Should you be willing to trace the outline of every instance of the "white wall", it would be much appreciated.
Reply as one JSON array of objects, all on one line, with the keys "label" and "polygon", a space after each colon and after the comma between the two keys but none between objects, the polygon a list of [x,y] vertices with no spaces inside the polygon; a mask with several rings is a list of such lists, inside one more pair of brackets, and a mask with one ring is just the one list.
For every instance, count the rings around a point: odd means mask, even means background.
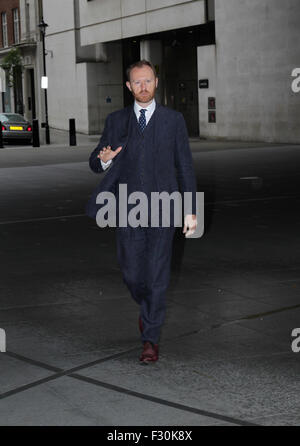
[{"label": "white wall", "polygon": [[48,103],[49,123],[50,127],[67,130],[69,127],[69,118],[76,118],[76,129],[80,132],[88,132],[88,103],[87,80],[87,63],[76,64],[74,19],[74,15],[73,0],[44,0],[43,7],[43,13],[45,22],[49,25],[46,34],[46,48],[49,52],[47,58],[47,75],[49,79],[48,98]]},{"label": "white wall", "polygon": [[[49,123],[51,127],[68,130],[69,118],[76,118],[76,131],[90,134],[99,133],[103,130],[104,122],[108,113],[123,107],[122,49],[119,42],[107,44],[107,62],[95,63],[85,62],[76,64],[76,50],[74,16],[74,4],[72,0],[66,0],[62,3],[58,0],[44,0],[44,19],[48,24],[46,39],[46,48],[52,52],[47,57],[47,74],[49,78],[48,98],[49,112]],[[80,52],[84,56],[84,47]],[[106,101],[109,96],[112,102]],[[92,7],[94,2],[89,2]],[[79,6],[84,2],[80,1]]]},{"label": "white wall", "polygon": [[61,32],[74,29],[74,9],[73,0],[43,0],[43,16],[44,20],[49,26],[47,29],[47,34],[50,35],[54,33]]},{"label": "white wall", "polygon": [[86,132],[88,128],[88,111],[87,78],[87,72],[86,63],[75,64],[75,54],[74,31],[69,31],[60,34],[48,36],[46,40],[47,49],[53,52],[53,58],[47,55],[47,75],[49,79],[48,98],[49,120],[49,125],[55,128],[67,130],[69,125],[69,118],[76,118],[76,127],[79,132]]},{"label": "white wall", "polygon": [[[300,64],[299,28],[300,20],[300,4],[299,0],[216,0],[215,8],[216,22],[217,80],[217,120],[218,136],[222,138],[282,142],[300,142],[300,127],[299,123],[300,109],[300,94],[293,93],[291,89],[291,71]],[[214,136],[213,126],[211,128],[210,136]]]},{"label": "white wall", "polygon": [[139,35],[163,31],[200,24],[204,22],[204,0],[121,0],[93,0],[92,2],[80,1],[81,41],[82,45],[87,45],[99,42],[106,42]]},{"label": "white wall", "polygon": [[119,43],[112,43],[107,45],[108,63],[91,63],[87,64],[88,105],[89,131],[90,134],[100,133],[104,127],[105,120],[108,114],[116,110],[123,108],[123,82],[122,51],[121,44]]},{"label": "white wall", "polygon": [[[216,49],[215,45],[210,45],[206,46],[202,46],[197,48],[198,68],[198,79],[208,79],[209,83],[209,88],[198,88],[199,117],[199,127],[200,137],[216,137],[218,134],[218,113],[217,115],[216,123],[208,123],[208,97],[215,97],[218,101],[217,97],[217,78]],[[216,106],[218,109],[218,104],[216,101]]]}]

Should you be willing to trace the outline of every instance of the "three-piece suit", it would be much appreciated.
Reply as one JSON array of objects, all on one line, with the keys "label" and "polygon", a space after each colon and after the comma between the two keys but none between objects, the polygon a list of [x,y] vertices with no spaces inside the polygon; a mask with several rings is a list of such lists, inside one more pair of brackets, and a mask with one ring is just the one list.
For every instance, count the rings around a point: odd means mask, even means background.
[{"label": "three-piece suit", "polygon": [[[88,216],[95,218],[101,205],[96,203],[96,199],[99,193],[106,191],[112,192],[118,201],[118,184],[126,184],[128,195],[137,191],[144,192],[149,199],[149,225],[151,221],[150,192],[161,192],[165,191],[169,193],[176,191],[192,193],[192,213],[196,215],[196,183],[186,127],[182,114],[156,103],[156,108],[144,130],[141,132],[133,105],[112,113],[107,117],[104,130],[99,143],[95,150],[91,153],[89,161],[90,167],[94,172],[99,173],[104,172],[98,155],[102,147],[111,146],[113,150],[122,145],[122,150],[117,154],[103,179],[93,193],[87,205],[86,210]],[[154,345],[158,343],[161,327],[165,317],[166,305],[166,292],[169,282],[173,238],[175,229],[171,222],[171,227],[162,227],[160,216],[158,227],[119,227],[117,222],[117,245],[118,261],[123,274],[123,279],[130,291],[133,298],[141,307],[140,315],[143,327],[142,341],[151,341]],[[128,205],[128,214],[133,206]],[[173,215],[171,207],[171,221]]]}]

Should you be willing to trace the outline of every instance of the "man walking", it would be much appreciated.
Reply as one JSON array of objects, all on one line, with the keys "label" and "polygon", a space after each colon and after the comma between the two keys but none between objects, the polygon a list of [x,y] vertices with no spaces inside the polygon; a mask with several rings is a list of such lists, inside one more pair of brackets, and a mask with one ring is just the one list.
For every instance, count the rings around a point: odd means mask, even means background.
[{"label": "man walking", "polygon": [[[93,194],[87,205],[87,214],[95,219],[100,206],[96,202],[96,198],[99,193],[105,191],[113,192],[118,200],[119,196],[117,188],[119,184],[126,184],[128,193],[139,191],[144,192],[151,203],[150,193],[166,191],[170,194],[179,190],[177,176],[179,180],[181,192],[192,192],[192,213],[184,216],[184,231],[186,238],[194,233],[196,226],[196,184],[185,123],[182,114],[156,103],[154,95],[159,82],[154,67],[150,62],[143,60],[130,66],[127,71],[128,80],[126,84],[134,98],[134,105],[112,113],[107,117],[104,130],[98,146],[92,153],[89,160],[91,169],[97,173],[110,169]],[[147,363],[157,361],[159,353],[158,344],[162,325],[165,317],[166,307],[165,296],[169,282],[174,226],[164,227],[160,218],[158,227],[117,227],[117,241],[118,261],[122,271],[124,281],[128,287],[134,300],[140,305],[139,325],[143,347],[140,362]],[[149,209],[149,222],[151,219],[151,209]]]}]

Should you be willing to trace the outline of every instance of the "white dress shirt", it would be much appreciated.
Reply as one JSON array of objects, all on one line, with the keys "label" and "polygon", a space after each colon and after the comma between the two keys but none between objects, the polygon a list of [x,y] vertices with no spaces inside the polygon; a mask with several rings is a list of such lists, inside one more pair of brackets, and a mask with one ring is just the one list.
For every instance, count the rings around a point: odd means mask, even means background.
[{"label": "white dress shirt", "polygon": [[[156,102],[154,98],[153,101],[147,106],[145,114],[146,122],[146,126],[151,118],[151,117],[154,112],[156,107]],[[139,120],[140,114],[140,110],[144,108],[146,108],[141,106],[135,101],[134,104],[134,110],[137,120],[138,122]],[[100,159],[103,170],[105,170],[111,165],[112,161],[113,160],[110,160],[105,163],[101,160]]]},{"label": "white dress shirt", "polygon": [[[146,120],[146,125],[147,125],[156,107],[156,102],[154,98],[153,101],[147,106],[145,114]],[[134,111],[136,115],[138,121],[139,121],[140,115],[140,110],[146,108],[141,106],[135,101],[134,104]]]}]

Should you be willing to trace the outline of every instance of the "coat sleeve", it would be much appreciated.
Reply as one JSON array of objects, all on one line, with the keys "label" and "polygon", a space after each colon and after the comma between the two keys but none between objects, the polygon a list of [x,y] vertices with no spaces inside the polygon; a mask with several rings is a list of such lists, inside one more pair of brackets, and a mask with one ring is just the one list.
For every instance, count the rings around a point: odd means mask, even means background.
[{"label": "coat sleeve", "polygon": [[180,187],[182,193],[187,192],[191,192],[192,202],[192,214],[196,214],[196,180],[191,152],[189,142],[188,134],[186,126],[185,121],[182,114],[178,113],[177,117],[176,132],[175,157],[175,163],[177,170]]},{"label": "coat sleeve", "polygon": [[105,123],[104,130],[102,134],[99,142],[97,146],[91,154],[89,160],[89,165],[92,171],[96,173],[100,173],[104,171],[102,167],[100,159],[98,157],[99,154],[101,149],[109,144],[110,125],[111,126],[110,120],[110,116],[107,116]]}]

